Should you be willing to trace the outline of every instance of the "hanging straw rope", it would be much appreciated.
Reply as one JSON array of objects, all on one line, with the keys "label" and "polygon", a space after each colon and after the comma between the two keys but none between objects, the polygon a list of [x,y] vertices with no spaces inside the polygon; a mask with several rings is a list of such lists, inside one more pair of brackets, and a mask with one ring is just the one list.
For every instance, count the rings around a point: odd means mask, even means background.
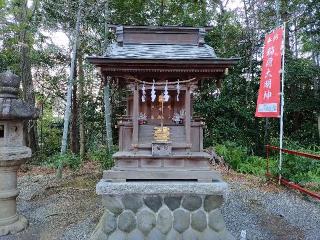
[{"label": "hanging straw rope", "polygon": [[135,81],[135,82],[148,85],[167,85],[165,84],[170,85],[174,85],[179,83],[180,84],[184,83],[188,83],[192,82],[196,80],[196,78],[193,78],[186,80],[170,82],[167,80],[164,82],[149,82],[143,81],[132,76],[125,76],[126,79]]}]

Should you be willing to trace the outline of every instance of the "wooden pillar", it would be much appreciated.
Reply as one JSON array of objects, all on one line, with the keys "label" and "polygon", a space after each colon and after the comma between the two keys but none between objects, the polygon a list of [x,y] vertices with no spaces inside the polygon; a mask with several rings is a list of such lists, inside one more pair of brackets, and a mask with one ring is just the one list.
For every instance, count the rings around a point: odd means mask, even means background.
[{"label": "wooden pillar", "polygon": [[111,116],[111,112],[110,93],[110,85],[111,77],[103,75],[104,85],[104,102],[105,112],[104,110],[105,115],[106,133],[106,142],[109,150],[111,151],[113,143],[112,134]]},{"label": "wooden pillar", "polygon": [[187,86],[185,97],[185,126],[186,138],[186,142],[189,148],[191,148],[191,97],[190,86]]},{"label": "wooden pillar", "polygon": [[138,119],[139,115],[139,91],[138,86],[139,85],[135,84],[133,92],[133,114],[132,118],[133,124],[133,132],[132,141],[132,145],[134,149],[137,149],[138,145],[139,127]]}]

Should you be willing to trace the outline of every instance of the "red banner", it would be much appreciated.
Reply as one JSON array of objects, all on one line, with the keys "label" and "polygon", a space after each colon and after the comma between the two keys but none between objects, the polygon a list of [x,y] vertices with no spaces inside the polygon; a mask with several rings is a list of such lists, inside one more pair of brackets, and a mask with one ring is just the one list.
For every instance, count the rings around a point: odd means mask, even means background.
[{"label": "red banner", "polygon": [[280,82],[281,60],[281,50],[283,35],[283,28],[279,28],[268,34],[267,34],[265,38],[262,70],[260,84],[259,93],[257,102],[257,106],[255,116],[258,117],[280,117]]}]

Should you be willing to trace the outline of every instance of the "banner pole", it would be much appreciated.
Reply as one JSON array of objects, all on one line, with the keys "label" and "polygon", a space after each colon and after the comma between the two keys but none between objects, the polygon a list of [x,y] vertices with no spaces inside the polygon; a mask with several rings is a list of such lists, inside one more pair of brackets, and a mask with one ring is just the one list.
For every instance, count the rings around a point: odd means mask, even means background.
[{"label": "banner pole", "polygon": [[285,46],[286,28],[286,22],[284,22],[283,27],[284,28],[283,33],[283,40],[282,55],[282,59],[281,82],[281,101],[280,126],[280,144],[279,163],[279,167],[278,165],[279,171],[279,183],[280,185],[282,167],[283,155],[282,156],[283,142],[283,122],[284,104],[284,78],[285,72],[284,68],[285,60]]}]

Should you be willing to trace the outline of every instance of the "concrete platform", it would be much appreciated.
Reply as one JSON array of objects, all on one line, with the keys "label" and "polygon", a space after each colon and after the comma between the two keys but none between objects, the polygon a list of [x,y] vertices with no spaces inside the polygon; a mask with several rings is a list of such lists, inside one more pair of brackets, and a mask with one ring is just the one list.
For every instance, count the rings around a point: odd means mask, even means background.
[{"label": "concrete platform", "polygon": [[235,239],[227,229],[222,215],[220,209],[228,193],[228,185],[222,181],[207,183],[170,181],[140,182],[129,182],[121,183],[109,182],[103,179],[97,185],[96,190],[97,194],[102,196],[102,200],[105,211],[90,240],[106,240],[125,239],[148,240],[165,239],[169,240],[186,239],[209,240],[207,239],[231,240]]}]

